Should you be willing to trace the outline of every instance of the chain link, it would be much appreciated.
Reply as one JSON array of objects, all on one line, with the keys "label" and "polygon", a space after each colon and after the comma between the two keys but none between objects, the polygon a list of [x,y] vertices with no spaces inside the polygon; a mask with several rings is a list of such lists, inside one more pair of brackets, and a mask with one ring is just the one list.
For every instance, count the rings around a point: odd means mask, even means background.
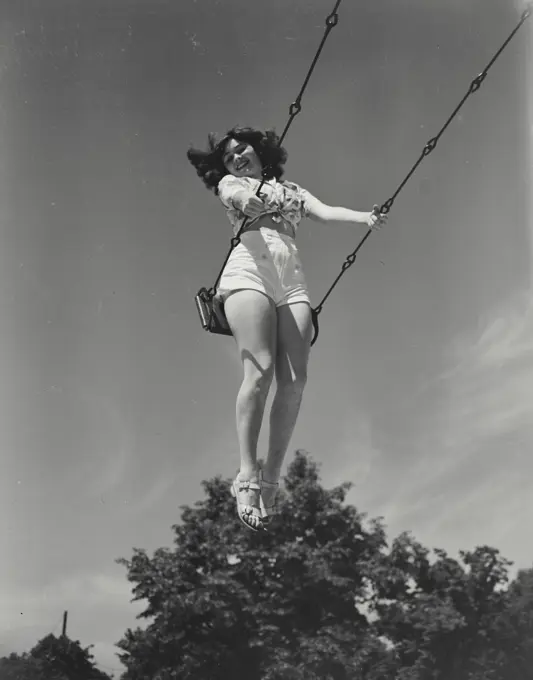
[{"label": "chain link", "polygon": [[479,74],[472,82],[470,86],[469,93],[469,94],[477,92],[481,86],[485,78],[486,78],[487,73],[486,71]]},{"label": "chain link", "polygon": [[302,108],[301,104],[299,101],[295,101],[295,102],[291,104],[289,111],[290,116],[293,118],[298,114],[299,114]]},{"label": "chain link", "polygon": [[[477,76],[472,81],[467,92],[441,129],[437,135],[429,140],[424,147],[420,156],[408,173],[395,192],[380,208],[380,212],[384,214],[388,214],[396,198],[423,160],[427,156],[434,151],[442,135],[450,124],[471,94],[478,91],[485,79],[489,70],[522,25],[531,14],[532,8],[531,2],[527,9],[522,13],[520,21],[496,53],[484,70]],[[341,268],[340,272],[317,307],[314,308],[316,315],[320,314],[325,303],[345,271],[351,267],[355,261],[357,254],[364,243],[371,233],[371,228],[359,243],[357,247],[346,259]]]}]

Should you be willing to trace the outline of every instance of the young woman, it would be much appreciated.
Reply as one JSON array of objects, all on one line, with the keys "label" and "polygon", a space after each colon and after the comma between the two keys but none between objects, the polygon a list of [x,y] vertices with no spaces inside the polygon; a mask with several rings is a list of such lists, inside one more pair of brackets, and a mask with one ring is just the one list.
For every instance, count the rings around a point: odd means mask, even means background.
[{"label": "young woman", "polygon": [[[187,156],[206,186],[220,198],[236,235],[247,217],[240,244],[232,251],[219,283],[217,294],[223,302],[225,313],[243,363],[244,377],[237,399],[236,412],[237,430],[241,462],[238,474],[232,485],[232,493],[236,499],[238,515],[245,525],[254,530],[263,530],[275,508],[275,498],[283,462],[299,412],[306,380],[312,329],[310,300],[295,240],[296,231],[302,218],[307,217],[322,223],[344,223],[379,228],[388,218],[375,207],[373,211],[363,212],[326,205],[295,183],[281,180],[287,155],[274,131],[263,132],[249,127],[235,127],[217,142],[212,134],[208,138],[208,151],[189,149]],[[268,453],[262,469],[257,463],[257,445],[267,397],[274,377],[276,381],[276,391],[271,409]],[[259,198],[256,193],[263,177],[265,181]]]}]

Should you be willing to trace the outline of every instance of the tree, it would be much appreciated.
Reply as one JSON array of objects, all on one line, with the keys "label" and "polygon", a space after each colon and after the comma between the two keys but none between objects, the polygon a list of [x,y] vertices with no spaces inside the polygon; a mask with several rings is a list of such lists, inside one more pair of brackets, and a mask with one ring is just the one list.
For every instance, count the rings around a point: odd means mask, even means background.
[{"label": "tree", "polygon": [[429,550],[405,532],[388,545],[381,519],[370,520],[345,501],[349,483],[327,491],[320,485],[317,466],[306,453],[299,450],[289,468],[279,500],[280,513],[269,534],[254,534],[240,525],[229,490],[229,481],[218,477],[203,483],[205,498],[193,507],[183,506],[180,525],[174,526],[174,547],[157,549],[152,558],[137,548],[130,560],[118,560],[126,569],[136,600],[147,603],[140,617],[147,626],[128,630],[118,645],[126,671],[122,680],[220,680],[227,677],[245,677],[252,680],[533,680],[533,572],[524,572],[508,587],[508,561],[489,545],[461,552],[456,560],[440,549]]},{"label": "tree", "polygon": [[43,680],[42,670],[39,663],[27,653],[20,655],[13,653],[6,657],[0,658],[0,676],[1,680]]},{"label": "tree", "polygon": [[425,678],[439,680],[476,680],[480,671],[483,679],[501,679],[497,674],[502,668],[502,657],[499,647],[501,641],[496,624],[505,610],[506,602],[504,587],[507,583],[509,562],[500,556],[498,551],[485,545],[471,552],[460,551],[460,561],[450,558],[444,550],[434,549],[435,560],[431,561],[430,552],[405,532],[394,541],[391,551],[383,557],[382,565],[376,574],[375,589],[372,606],[378,617],[377,627],[392,643],[400,661],[400,680]]},{"label": "tree", "polygon": [[500,652],[505,658],[506,675],[502,676],[503,680],[513,680],[517,678],[524,680],[533,680],[533,569],[519,571],[516,578],[511,584],[508,591],[505,595],[506,606],[501,616],[494,624],[497,628]]},{"label": "tree", "polygon": [[30,652],[21,655],[13,654],[0,660],[0,680],[112,680],[109,676],[95,667],[92,656],[87,649],[83,649],[78,641],[73,641],[65,636],[57,637],[53,635],[48,635],[39,641]]},{"label": "tree", "polygon": [[124,652],[120,658],[127,668],[123,680],[220,679],[230,676],[261,680],[392,679],[393,666],[389,652],[357,605],[365,601],[367,586],[385,543],[384,530],[377,520],[364,527],[364,516],[344,502],[349,483],[327,491],[319,484],[318,469],[305,453],[298,451],[285,479],[285,492],[280,493],[280,514],[272,531],[263,535],[244,530],[237,518],[227,482],[218,477],[203,484],[207,499],[182,509],[182,523],[173,527],[175,549],[158,549],[150,559],[144,550],[135,550],[131,560],[118,560],[128,569],[128,578],[134,585],[134,599],[146,601],[147,607],[139,617],[151,620],[145,629],[128,630],[118,645]]}]

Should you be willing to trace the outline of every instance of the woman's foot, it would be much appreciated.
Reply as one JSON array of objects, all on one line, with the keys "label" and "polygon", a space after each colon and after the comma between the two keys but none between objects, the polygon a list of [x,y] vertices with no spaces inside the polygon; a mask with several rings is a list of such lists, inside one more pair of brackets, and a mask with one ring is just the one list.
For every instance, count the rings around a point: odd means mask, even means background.
[{"label": "woman's foot", "polygon": [[261,507],[263,523],[267,524],[270,520],[271,516],[276,512],[276,498],[279,487],[279,483],[266,480],[263,475],[264,475],[262,468],[259,468],[258,472],[259,474],[259,482],[261,490]]},{"label": "woman's foot", "polygon": [[236,498],[238,515],[242,522],[249,528],[254,531],[261,531],[265,529],[260,505],[261,499],[261,487],[257,476],[255,475],[248,479],[243,479],[240,472],[232,483],[231,492],[233,497]]}]

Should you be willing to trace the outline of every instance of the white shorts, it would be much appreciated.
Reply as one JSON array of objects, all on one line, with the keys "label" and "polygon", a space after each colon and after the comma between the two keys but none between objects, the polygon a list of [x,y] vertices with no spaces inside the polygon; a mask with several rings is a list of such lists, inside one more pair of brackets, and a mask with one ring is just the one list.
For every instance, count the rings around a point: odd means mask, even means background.
[{"label": "white shorts", "polygon": [[258,229],[241,234],[241,241],[233,250],[226,265],[218,286],[217,295],[223,302],[232,291],[243,289],[259,290],[273,300],[276,306],[280,306],[297,302],[306,302],[311,304],[296,244],[292,238],[272,229],[262,227]]}]

